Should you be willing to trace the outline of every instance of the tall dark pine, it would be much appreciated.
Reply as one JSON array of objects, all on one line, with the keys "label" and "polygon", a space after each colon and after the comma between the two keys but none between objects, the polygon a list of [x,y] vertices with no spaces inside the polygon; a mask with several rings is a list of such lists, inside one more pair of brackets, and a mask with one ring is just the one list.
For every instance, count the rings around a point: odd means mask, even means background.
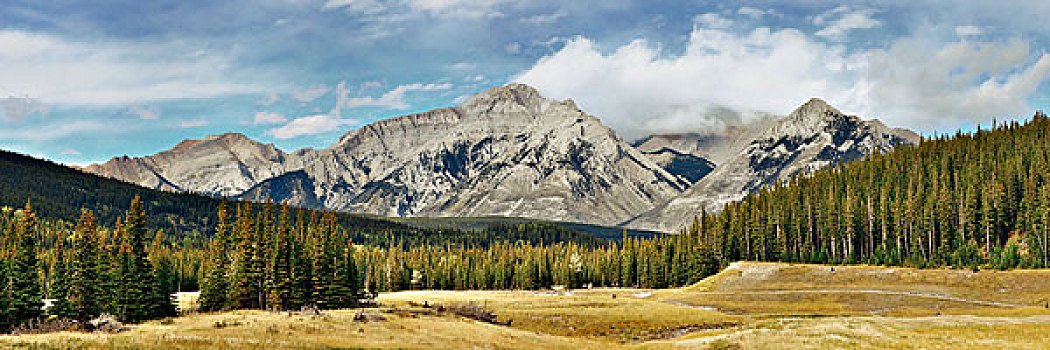
[{"label": "tall dark pine", "polygon": [[229,257],[230,237],[229,218],[226,199],[222,199],[218,209],[218,223],[215,236],[211,239],[209,248],[208,259],[205,266],[205,274],[199,302],[202,311],[217,311],[225,309],[228,305],[229,285]]},{"label": "tall dark pine", "polygon": [[101,305],[99,301],[101,295],[100,284],[101,280],[99,241],[94,215],[91,211],[83,210],[78,221],[72,244],[71,271],[69,299],[75,311],[74,318],[82,321],[95,317],[101,313]]},{"label": "tall dark pine", "polygon": [[273,270],[273,275],[270,290],[270,307],[276,310],[286,310],[292,308],[292,290],[294,286],[292,271],[292,238],[290,232],[290,225],[289,210],[288,206],[283,206],[281,211],[279,227],[277,231],[276,243],[271,265]]},{"label": "tall dark pine", "polygon": [[9,315],[15,324],[36,319],[42,314],[42,291],[38,275],[39,269],[39,262],[37,258],[37,222],[30,203],[28,201],[16,228],[16,239],[10,272],[11,279]]},{"label": "tall dark pine", "polygon": [[120,270],[124,274],[121,279],[125,284],[128,295],[123,306],[123,316],[126,321],[137,322],[154,318],[174,315],[174,309],[169,297],[161,287],[148,256],[146,249],[146,239],[147,235],[146,218],[141,199],[136,196],[132,201],[131,206],[125,217],[125,222],[123,240],[120,257],[122,266]]},{"label": "tall dark pine", "polygon": [[256,270],[256,245],[252,242],[255,237],[250,203],[245,203],[238,209],[238,218],[236,226],[237,234],[233,262],[233,270],[230,280],[230,291],[229,300],[231,309],[254,309],[259,308],[258,299],[258,282],[261,277],[261,271]]}]

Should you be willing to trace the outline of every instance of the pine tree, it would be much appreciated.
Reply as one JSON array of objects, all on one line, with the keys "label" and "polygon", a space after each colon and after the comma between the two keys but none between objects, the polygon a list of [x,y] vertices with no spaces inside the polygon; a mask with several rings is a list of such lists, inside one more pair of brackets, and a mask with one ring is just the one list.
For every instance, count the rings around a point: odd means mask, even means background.
[{"label": "pine tree", "polygon": [[78,320],[85,321],[99,315],[102,310],[102,306],[99,300],[101,296],[101,282],[102,274],[99,247],[100,243],[93,213],[87,210],[82,210],[73,239],[72,268],[71,274],[69,299],[76,311],[74,318]]},{"label": "pine tree", "polygon": [[16,324],[37,319],[42,315],[42,291],[38,275],[40,269],[37,257],[37,221],[29,201],[22,212],[22,216],[18,222],[16,232],[16,239],[10,272],[11,279],[10,294],[10,319]]},{"label": "pine tree", "polygon": [[71,277],[69,262],[66,256],[66,247],[60,241],[55,250],[55,260],[52,274],[49,298],[54,299],[53,305],[47,311],[48,314],[64,319],[72,319],[76,317],[77,311],[70,301],[71,291],[70,285]]},{"label": "pine tree", "polygon": [[210,240],[208,256],[208,261],[205,267],[206,271],[201,289],[199,302],[201,311],[217,311],[225,309],[229,305],[228,296],[230,292],[228,275],[229,269],[229,254],[230,240],[229,217],[225,197],[220,203],[217,214],[218,219],[215,236]]},{"label": "pine tree", "polygon": [[[9,285],[10,280],[9,267],[10,263],[7,254],[6,249],[0,249],[0,333],[6,333],[13,325],[13,318],[11,314],[11,308],[12,300]],[[7,235],[5,232],[5,238]]]},{"label": "pine tree", "polygon": [[261,271],[256,270],[255,258],[257,253],[252,239],[255,237],[250,203],[244,203],[238,210],[238,218],[236,226],[237,233],[236,246],[234,253],[233,267],[234,271],[230,279],[230,293],[229,300],[231,309],[259,309],[258,298],[258,282],[261,277]]},{"label": "pine tree", "polygon": [[273,266],[273,274],[272,283],[270,287],[270,303],[272,308],[276,310],[287,310],[291,308],[292,304],[292,291],[294,284],[292,266],[292,239],[290,231],[289,207],[285,205],[282,209],[280,216],[280,225],[277,231],[276,243],[271,265]]}]

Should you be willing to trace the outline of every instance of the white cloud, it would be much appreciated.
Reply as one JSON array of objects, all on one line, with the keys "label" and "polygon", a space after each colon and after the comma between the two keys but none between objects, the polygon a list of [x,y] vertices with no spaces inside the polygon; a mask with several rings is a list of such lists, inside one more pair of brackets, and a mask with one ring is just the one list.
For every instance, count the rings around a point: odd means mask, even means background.
[{"label": "white cloud", "polygon": [[337,106],[337,108],[345,106],[350,108],[363,107],[379,107],[398,110],[405,110],[411,108],[405,100],[406,93],[413,92],[436,91],[447,90],[453,86],[449,83],[433,84],[427,84],[415,83],[413,84],[406,84],[400,85],[378,97],[356,97],[346,100],[345,105]]},{"label": "white cloud", "polygon": [[72,148],[66,148],[60,153],[63,155],[79,155],[82,153],[77,150]]},{"label": "white cloud", "polygon": [[983,31],[980,27],[969,25],[965,26],[959,26],[955,27],[955,32],[957,36],[964,37],[982,35]]},{"label": "white cloud", "polygon": [[376,15],[383,14],[396,16],[413,15],[425,15],[442,18],[467,19],[501,18],[506,15],[498,9],[506,0],[400,0],[383,2],[375,0],[329,0],[324,4],[323,9],[344,9],[351,13],[363,15]]},{"label": "white cloud", "polygon": [[[346,81],[341,81],[336,87],[335,95],[336,99],[335,105],[329,113],[329,114],[338,118],[342,116],[342,108],[348,103],[350,91],[346,86]],[[368,82],[364,83],[368,85]]]},{"label": "white cloud", "polygon": [[821,25],[826,22],[829,17],[842,13],[842,16],[817,32],[816,35],[834,41],[845,41],[849,32],[858,29],[866,29],[875,28],[881,26],[882,22],[873,18],[874,10],[859,10],[850,12],[848,8],[841,6],[815,18],[814,24]]},{"label": "white cloud", "polygon": [[476,69],[476,65],[473,64],[468,62],[457,62],[459,63],[452,64],[448,66],[449,69],[455,71],[472,71]]},{"label": "white cloud", "polygon": [[20,128],[0,128],[0,141],[52,141],[76,134],[95,133],[117,130],[113,125],[97,121],[85,120],[77,120],[75,121],[68,121],[56,122],[48,124],[36,124]]},{"label": "white cloud", "polygon": [[34,97],[47,104],[86,105],[122,105],[152,101],[188,98],[205,98],[260,91],[257,86],[233,82],[228,76],[229,55],[188,55],[183,53],[200,51],[178,43],[116,43],[71,41],[55,36],[8,29],[0,32],[0,87],[0,94]]},{"label": "white cloud", "polygon": [[159,119],[161,114],[160,110],[154,107],[150,106],[133,106],[128,109],[128,113],[132,115],[136,116],[144,120],[155,120]]},{"label": "white cloud", "polygon": [[699,27],[692,31],[684,55],[664,55],[658,45],[640,39],[608,52],[582,36],[569,41],[561,50],[540,59],[535,65],[511,80],[536,86],[545,96],[556,99],[572,98],[587,112],[601,117],[604,122],[630,138],[656,132],[714,132],[727,125],[748,122],[757,111],[786,114],[811,97],[821,97],[848,113],[885,120],[888,124],[929,131],[933,128],[953,128],[999,116],[1022,116],[1033,111],[1026,101],[1050,75],[1050,56],[1033,52],[1025,41],[932,43],[923,39],[898,39],[888,49],[850,52],[840,45],[826,42],[794,29],[773,30],[762,27],[747,33]]},{"label": "white cloud", "polygon": [[307,103],[311,102],[323,96],[330,91],[330,88],[325,85],[321,84],[316,87],[293,92],[292,93],[292,97],[296,100],[300,102]]},{"label": "white cloud", "polygon": [[694,22],[704,27],[709,28],[723,29],[732,26],[733,21],[725,18],[718,14],[712,13],[704,13],[706,14],[701,14],[694,17]]},{"label": "white cloud", "polygon": [[373,89],[377,89],[383,87],[383,83],[379,81],[366,81],[360,85],[360,89],[362,90]]},{"label": "white cloud", "polygon": [[253,125],[279,124],[287,121],[286,117],[278,113],[274,112],[265,112],[261,111],[255,113],[253,117]]},{"label": "white cloud", "polygon": [[332,9],[345,8],[352,12],[366,14],[377,14],[382,12],[388,8],[385,5],[379,1],[373,0],[328,0],[323,7],[325,9]]},{"label": "white cloud", "polygon": [[179,128],[192,128],[208,126],[209,122],[204,119],[195,119],[193,120],[184,120],[179,122],[178,125]]},{"label": "white cloud", "polygon": [[886,50],[876,50],[866,54],[867,62],[866,77],[853,88],[850,104],[860,111],[910,127],[948,131],[966,124],[986,123],[991,118],[1024,118],[1034,111],[1027,101],[1050,76],[1050,54],[1033,53],[1027,42],[1017,39],[1001,42],[980,43],[967,41],[950,43],[940,47],[929,47],[925,41],[909,38],[900,40]]},{"label": "white cloud", "polygon": [[745,7],[738,8],[737,14],[746,16],[750,17],[754,19],[759,19],[765,16],[770,15],[774,15],[778,13],[771,9],[766,10],[750,7]]},{"label": "white cloud", "polygon": [[342,126],[347,125],[355,125],[359,123],[357,120],[340,118],[327,115],[315,115],[311,116],[297,118],[283,126],[269,130],[267,134],[279,139],[288,139],[303,136],[320,134],[339,131]]},{"label": "white cloud", "polygon": [[504,48],[504,51],[509,54],[515,55],[521,52],[521,44],[517,42],[512,42],[507,44],[506,44]]},{"label": "white cloud", "polygon": [[497,8],[508,0],[404,0],[409,8],[415,11],[426,13],[430,15],[438,17],[459,18],[473,19],[488,18],[498,18],[506,16]]},{"label": "white cloud", "polygon": [[280,99],[279,95],[275,92],[271,92],[261,99],[255,102],[257,104],[266,107],[270,107]]},{"label": "white cloud", "polygon": [[555,23],[562,18],[563,18],[567,15],[562,12],[553,12],[555,13],[537,15],[521,18],[520,21],[522,23],[534,25],[549,25]]},{"label": "white cloud", "polygon": [[31,114],[39,112],[47,112],[47,107],[37,99],[25,97],[7,97],[5,98],[0,98],[0,120],[9,122],[20,120]]}]

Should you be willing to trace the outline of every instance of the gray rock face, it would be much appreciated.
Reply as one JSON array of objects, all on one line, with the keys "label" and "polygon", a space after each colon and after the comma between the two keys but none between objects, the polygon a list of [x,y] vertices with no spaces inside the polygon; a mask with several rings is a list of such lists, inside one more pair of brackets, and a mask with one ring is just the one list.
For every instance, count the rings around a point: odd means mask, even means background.
[{"label": "gray rock face", "polygon": [[715,164],[704,158],[691,154],[683,153],[671,148],[667,147],[652,151],[643,151],[642,153],[671,174],[676,176],[682,181],[691,184],[696,182],[714,170]]},{"label": "gray rock face", "polygon": [[199,193],[209,195],[233,196],[241,193],[259,182],[301,167],[298,156],[286,154],[272,145],[259,143],[237,133],[221,134],[198,140],[185,140],[171,149],[152,156],[138,158],[116,157],[104,163],[85,167],[84,171],[133,183],[149,188],[161,190]]},{"label": "gray rock face", "polygon": [[670,232],[677,230],[703,209],[716,212],[727,203],[740,200],[750,193],[779,180],[787,180],[796,175],[805,175],[844,160],[852,160],[873,152],[885,152],[900,144],[918,144],[919,136],[909,131],[889,128],[877,121],[863,121],[855,116],[848,116],[819,99],[812,99],[762,132],[741,151],[718,165],[716,169],[683,194],[627,222],[628,227],[643,229],[652,229]]},{"label": "gray rock face", "polygon": [[[473,97],[461,106],[385,120],[346,134],[331,148],[303,155],[303,171],[313,183],[313,197],[324,207],[344,211],[391,216],[517,216],[614,225],[684,191],[689,186],[642,155],[594,117],[581,112],[572,101],[551,101],[526,85],[511,85],[491,89]],[[273,185],[268,181],[245,193],[244,197],[258,200],[265,196],[278,197]],[[294,196],[287,196],[293,204],[309,205]]]},{"label": "gray rock face", "polygon": [[384,120],[343,135],[331,148],[285,153],[234,134],[184,142],[172,150],[144,158],[116,158],[104,164],[90,167],[89,171],[154,188],[239,197],[254,200],[272,199],[290,204],[388,216],[515,216],[614,225],[645,211],[687,189],[690,184],[669,173],[619,137],[596,118],[580,111],[572,101],[550,101],[528,86],[518,84],[494,88],[477,95],[460,106]]},{"label": "gray rock face", "polygon": [[85,167],[86,171],[157,189],[227,196],[259,201],[268,199],[300,206],[390,216],[515,216],[606,225],[625,224],[633,228],[674,231],[702,209],[715,210],[766,185],[871,153],[886,151],[899,144],[915,144],[919,138],[913,133],[846,115],[818,99],[811,100],[783,119],[769,117],[713,135],[685,134],[651,136],[630,145],[594,117],[581,112],[571,100],[555,101],[543,98],[537,91],[525,85],[513,84],[484,91],[459,106],[383,120],[343,135],[335,144],[322,150],[305,149],[290,154],[235,133],[185,141],[170,150],[143,158],[118,157],[102,164]]},{"label": "gray rock face", "polygon": [[738,154],[779,119],[771,114],[759,114],[756,119],[746,124],[729,126],[719,132],[706,134],[692,133],[668,134],[655,134],[636,141],[632,144],[641,151],[646,153],[657,152],[666,148],[680,153],[694,155],[705,159],[717,165],[725,162],[730,158]]}]

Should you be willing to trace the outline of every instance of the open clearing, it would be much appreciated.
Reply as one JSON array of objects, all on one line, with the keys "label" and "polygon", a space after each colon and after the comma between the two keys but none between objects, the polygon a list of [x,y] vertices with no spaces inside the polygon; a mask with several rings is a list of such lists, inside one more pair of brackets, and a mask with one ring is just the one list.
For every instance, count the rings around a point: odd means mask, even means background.
[{"label": "open clearing", "polygon": [[[1040,349],[1050,343],[1050,271],[1005,271],[921,270],[897,268],[800,265],[740,262],[692,287],[663,290],[605,289],[562,291],[417,291],[383,294],[378,298],[383,307],[365,312],[382,317],[383,321],[354,322],[355,310],[331,311],[320,317],[253,311],[193,315],[139,325],[131,331],[115,335],[67,333],[0,338],[0,346],[20,348],[244,348],[342,348],[621,349],[715,348],[720,349],[929,348],[974,349]],[[446,313],[427,312],[421,305],[464,305],[472,303],[494,312],[500,321],[511,321],[509,326],[489,324]]]}]

